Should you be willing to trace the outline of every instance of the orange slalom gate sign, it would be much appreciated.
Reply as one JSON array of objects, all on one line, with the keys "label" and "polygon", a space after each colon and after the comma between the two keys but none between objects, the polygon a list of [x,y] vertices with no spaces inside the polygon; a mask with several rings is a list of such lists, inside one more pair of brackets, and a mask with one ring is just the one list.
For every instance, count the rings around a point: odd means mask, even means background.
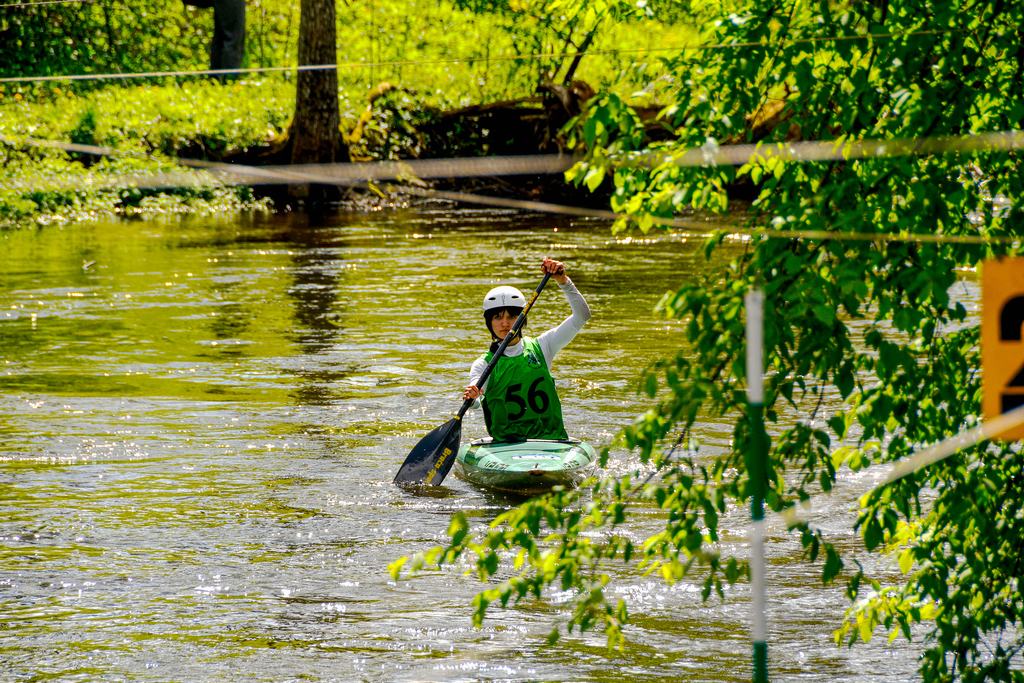
[{"label": "orange slalom gate sign", "polygon": [[[1024,404],[1024,257],[986,260],[982,265],[982,322],[981,337],[983,401],[982,410],[985,419],[990,419]],[[1024,440],[1024,425],[1001,433],[997,438],[1005,440]]]}]

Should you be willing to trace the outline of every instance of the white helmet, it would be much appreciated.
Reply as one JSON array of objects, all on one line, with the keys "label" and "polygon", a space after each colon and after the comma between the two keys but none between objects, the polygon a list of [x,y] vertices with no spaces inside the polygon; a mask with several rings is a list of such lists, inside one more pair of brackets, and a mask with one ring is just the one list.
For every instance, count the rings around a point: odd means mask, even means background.
[{"label": "white helmet", "polygon": [[485,314],[489,311],[494,309],[508,307],[523,308],[526,304],[526,300],[522,292],[518,289],[511,286],[504,285],[493,288],[485,295],[483,303],[483,310]]}]

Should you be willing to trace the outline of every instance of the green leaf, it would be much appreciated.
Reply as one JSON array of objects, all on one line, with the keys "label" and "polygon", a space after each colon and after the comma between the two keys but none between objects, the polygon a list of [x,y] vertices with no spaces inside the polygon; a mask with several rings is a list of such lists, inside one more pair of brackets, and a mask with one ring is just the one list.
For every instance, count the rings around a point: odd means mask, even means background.
[{"label": "green leaf", "polygon": [[909,574],[914,562],[913,548],[906,548],[900,553],[898,562],[900,571],[905,574]]},{"label": "green leaf", "polygon": [[646,376],[644,383],[644,390],[648,397],[653,398],[657,395],[658,385],[658,379],[652,372]]},{"label": "green leaf", "polygon": [[871,640],[873,633],[873,623],[867,618],[858,618],[858,630],[859,636],[862,642],[867,643]]},{"label": "green leaf", "polygon": [[404,556],[398,558],[388,565],[388,571],[392,579],[396,581],[400,578],[402,568],[405,566],[408,561],[408,557]]},{"label": "green leaf", "polygon": [[843,567],[843,563],[837,551],[832,546],[828,545],[825,547],[826,555],[823,571],[823,583],[827,584],[832,582],[836,578]]},{"label": "green leaf", "polygon": [[828,419],[828,423],[833,432],[841,439],[845,437],[848,426],[846,420],[846,416],[841,413],[837,413]]},{"label": "green leaf", "polygon": [[882,531],[880,525],[874,517],[870,517],[867,521],[863,529],[863,539],[868,550],[872,550],[878,547],[882,541]]},{"label": "green leaf", "polygon": [[464,513],[457,512],[453,514],[448,527],[447,533],[451,540],[452,545],[460,545],[465,539],[469,531],[469,526],[468,521]]},{"label": "green leaf", "polygon": [[836,317],[834,308],[828,305],[822,304],[812,306],[812,310],[816,318],[826,326],[830,327],[834,324]]},{"label": "green leaf", "polygon": [[605,176],[605,168],[602,166],[591,166],[587,171],[584,177],[583,182],[585,185],[591,192],[596,191],[603,181]]}]

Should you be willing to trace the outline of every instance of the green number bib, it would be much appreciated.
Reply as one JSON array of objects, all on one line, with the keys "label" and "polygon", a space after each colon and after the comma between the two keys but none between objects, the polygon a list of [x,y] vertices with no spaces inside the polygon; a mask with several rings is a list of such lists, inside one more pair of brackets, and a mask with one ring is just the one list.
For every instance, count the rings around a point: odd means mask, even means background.
[{"label": "green number bib", "polygon": [[[524,352],[518,356],[503,356],[496,365],[488,380],[486,394],[482,402],[486,426],[489,434],[497,441],[520,441],[526,439],[566,439],[567,435],[564,426],[560,403],[553,380],[538,342],[531,338],[523,338]],[[487,353],[484,358],[488,363],[493,354]]]}]

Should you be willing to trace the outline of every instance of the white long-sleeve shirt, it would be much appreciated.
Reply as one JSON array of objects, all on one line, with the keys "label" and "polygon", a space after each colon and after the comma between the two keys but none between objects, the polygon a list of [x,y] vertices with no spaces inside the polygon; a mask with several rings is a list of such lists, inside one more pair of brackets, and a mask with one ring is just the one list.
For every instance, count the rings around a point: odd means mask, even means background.
[{"label": "white long-sleeve shirt", "polygon": [[[591,312],[587,303],[570,279],[566,283],[559,286],[570,306],[571,314],[557,326],[544,332],[537,338],[549,370],[555,355],[571,341],[591,317]],[[470,385],[476,385],[488,364],[484,357],[479,357],[473,363],[470,370]],[[506,346],[503,356],[515,356],[522,355],[524,346],[521,340],[518,344]],[[487,382],[485,382],[481,390],[486,388]],[[479,403],[479,399],[474,404],[475,408]]]}]

